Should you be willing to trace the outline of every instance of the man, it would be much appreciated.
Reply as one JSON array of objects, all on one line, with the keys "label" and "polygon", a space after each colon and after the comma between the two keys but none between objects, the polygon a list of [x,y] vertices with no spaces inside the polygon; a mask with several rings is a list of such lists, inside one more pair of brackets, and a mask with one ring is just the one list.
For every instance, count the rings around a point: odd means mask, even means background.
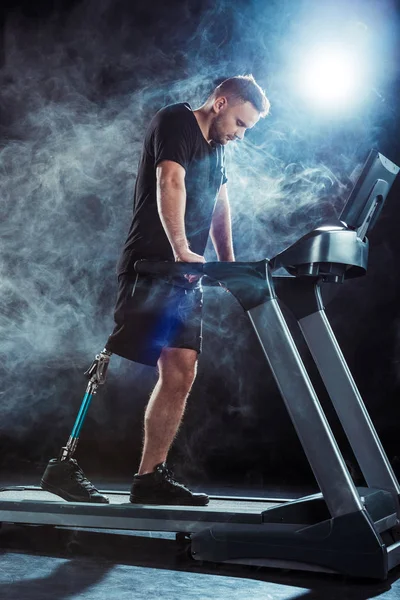
[{"label": "man", "polygon": [[[226,80],[219,85],[201,107],[193,111],[187,102],[168,106],[157,113],[151,122],[145,136],[136,182],[133,219],[118,267],[119,288],[115,314],[116,325],[106,344],[106,349],[130,360],[158,367],[159,379],[151,395],[145,414],[144,446],[140,465],[131,488],[130,501],[134,503],[207,505],[208,495],[194,493],[175,480],[165,464],[169,450],[181,423],[187,399],[196,375],[197,359],[201,349],[202,289],[197,277],[177,278],[173,281],[136,275],[133,264],[139,259],[204,263],[204,253],[209,233],[219,261],[234,261],[230,216],[224,159],[224,147],[228,142],[243,138],[246,130],[253,127],[269,110],[269,101],[252,76],[238,76]],[[96,502],[109,502],[86,478],[76,462],[51,460],[42,480],[42,486],[69,500]]]}]

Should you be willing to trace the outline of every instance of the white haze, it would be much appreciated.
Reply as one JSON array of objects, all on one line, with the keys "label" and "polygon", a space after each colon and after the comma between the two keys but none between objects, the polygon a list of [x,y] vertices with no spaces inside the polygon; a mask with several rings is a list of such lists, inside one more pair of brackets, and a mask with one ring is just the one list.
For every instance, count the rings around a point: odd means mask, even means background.
[{"label": "white haze", "polygon": [[[15,435],[22,435],[48,413],[71,420],[70,392],[85,391],[81,372],[103,346],[113,326],[112,311],[116,290],[115,265],[130,223],[134,182],[142,137],[150,116],[168,102],[189,101],[194,108],[204,100],[215,79],[253,70],[251,56],[244,59],[228,35],[238,27],[233,9],[220,2],[192,28],[186,40],[181,33],[192,17],[188,7],[182,9],[176,28],[170,33],[171,53],[167,51],[167,32],[161,16],[148,31],[135,24],[135,19],[112,18],[112,2],[91,2],[61,17],[38,21],[34,27],[23,17],[11,16],[6,24],[5,64],[1,72],[0,94],[3,124],[0,158],[1,211],[0,292],[0,344],[1,386],[0,431],[12,427]],[[237,260],[256,260],[273,256],[319,223],[337,215],[350,184],[351,174],[375,139],[374,123],[363,122],[361,137],[359,122],[347,124],[357,131],[341,144],[331,129],[312,120],[305,107],[295,112],[284,82],[284,73],[274,71],[274,49],[285,32],[283,6],[277,14],[260,11],[260,20],[243,31],[242,47],[253,42],[257,54],[264,52],[268,63],[263,73],[258,59],[256,76],[272,100],[272,113],[243,141],[227,150],[229,186]],[[245,399],[255,392],[240,370],[246,355],[250,369],[257,348],[238,306],[225,294],[208,291],[210,308],[205,317],[205,335],[210,336],[202,367],[204,375],[218,368],[224,380],[232,379],[237,395],[226,410],[241,410],[244,417],[256,419]],[[142,367],[114,359],[113,377],[131,377],[140,392],[147,393],[153,374]],[[271,38],[251,34],[270,24]],[[229,315],[243,326],[242,334],[229,323]],[[222,26],[226,10],[230,27]],[[209,245],[206,258],[215,258]],[[213,416],[206,413],[204,424]],[[216,305],[217,294],[223,310]]]}]

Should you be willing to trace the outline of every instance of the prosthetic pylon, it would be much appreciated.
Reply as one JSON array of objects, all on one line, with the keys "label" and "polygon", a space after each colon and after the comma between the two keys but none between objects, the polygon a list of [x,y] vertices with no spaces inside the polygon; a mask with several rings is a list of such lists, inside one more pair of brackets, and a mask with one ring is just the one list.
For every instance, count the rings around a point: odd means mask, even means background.
[{"label": "prosthetic pylon", "polygon": [[79,411],[72,431],[66,445],[62,448],[59,457],[59,461],[67,460],[72,457],[76,449],[79,439],[80,433],[92,399],[96,393],[99,386],[105,383],[108,366],[112,353],[105,349],[97,355],[89,368],[84,374],[90,379]]}]

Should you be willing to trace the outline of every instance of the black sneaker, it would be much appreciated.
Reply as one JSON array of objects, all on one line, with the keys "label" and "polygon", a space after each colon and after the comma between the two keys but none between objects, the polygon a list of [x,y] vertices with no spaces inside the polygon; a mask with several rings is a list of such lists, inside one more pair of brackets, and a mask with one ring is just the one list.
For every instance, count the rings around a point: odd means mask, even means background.
[{"label": "black sneaker", "polygon": [[142,475],[135,475],[131,489],[130,498],[130,502],[138,504],[175,505],[187,505],[204,506],[209,503],[209,497],[205,494],[199,494],[191,492],[188,488],[175,480],[171,471],[166,467],[165,463],[159,463],[153,472]]},{"label": "black sneaker", "polygon": [[100,493],[89,480],[85,477],[84,473],[75,460],[71,458],[61,461],[58,459],[51,459],[48,464],[41,481],[41,488],[59,496],[65,500],[73,502],[109,503],[109,499]]}]

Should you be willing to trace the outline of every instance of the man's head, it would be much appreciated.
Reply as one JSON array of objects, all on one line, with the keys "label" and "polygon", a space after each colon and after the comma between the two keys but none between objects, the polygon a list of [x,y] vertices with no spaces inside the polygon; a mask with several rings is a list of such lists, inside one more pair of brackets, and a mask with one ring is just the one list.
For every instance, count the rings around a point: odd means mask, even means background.
[{"label": "man's head", "polygon": [[246,130],[254,126],[261,117],[265,117],[269,113],[270,104],[265,94],[252,75],[231,77],[217,86],[207,101],[212,117],[209,130],[209,136],[212,141],[224,145],[236,139],[242,139]]}]

